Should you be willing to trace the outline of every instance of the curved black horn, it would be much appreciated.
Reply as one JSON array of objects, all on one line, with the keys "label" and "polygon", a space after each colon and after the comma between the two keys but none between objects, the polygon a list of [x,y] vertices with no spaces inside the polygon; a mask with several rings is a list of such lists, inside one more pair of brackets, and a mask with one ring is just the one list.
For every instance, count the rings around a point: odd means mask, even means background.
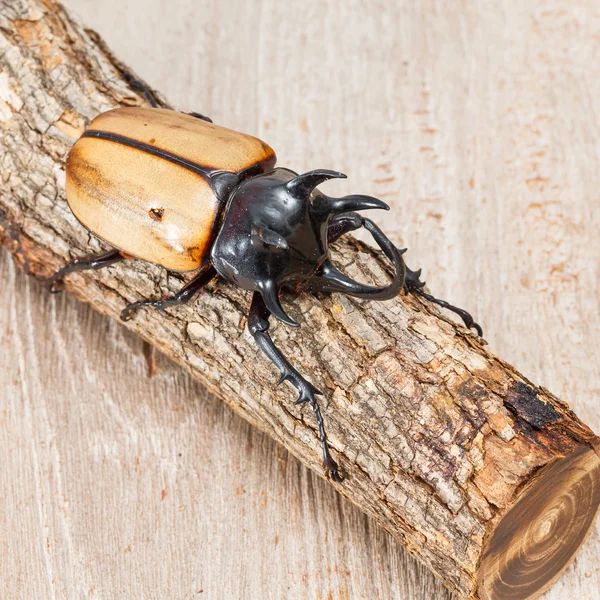
[{"label": "curved black horn", "polygon": [[277,287],[275,282],[267,281],[260,286],[259,290],[267,309],[271,314],[284,323],[293,327],[299,327],[299,324],[293,320],[286,314],[281,305],[279,300]]},{"label": "curved black horn", "polygon": [[362,210],[371,209],[377,209],[390,210],[390,207],[384,202],[371,196],[361,195],[349,195],[340,198],[320,197],[313,202],[313,210],[320,213],[333,214],[337,214]]},{"label": "curved black horn", "polygon": [[393,263],[395,271],[392,281],[385,287],[375,287],[362,284],[346,276],[333,266],[329,260],[324,261],[320,268],[310,280],[307,285],[313,291],[344,293],[353,296],[373,300],[386,300],[396,297],[401,291],[405,283],[406,267],[402,256],[403,252],[397,248],[371,220],[363,218],[362,224],[371,234],[388,259]]},{"label": "curved black horn", "polygon": [[346,178],[346,175],[342,173],[325,169],[321,169],[319,170],[314,170],[298,176],[288,182],[286,186],[289,192],[297,197],[308,197],[315,187],[327,180],[335,178]]}]

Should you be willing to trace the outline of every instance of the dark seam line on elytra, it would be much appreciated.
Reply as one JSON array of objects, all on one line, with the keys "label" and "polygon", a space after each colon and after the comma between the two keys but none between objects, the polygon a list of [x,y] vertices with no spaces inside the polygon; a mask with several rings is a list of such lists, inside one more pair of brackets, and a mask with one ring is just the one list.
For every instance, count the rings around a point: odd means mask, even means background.
[{"label": "dark seam line on elytra", "polygon": [[200,175],[207,180],[211,184],[211,174],[216,171],[206,169],[193,162],[183,158],[175,154],[118,134],[108,132],[92,130],[88,130],[83,133],[81,137],[85,137],[101,139],[117,143],[137,149],[168,161],[183,167]]},{"label": "dark seam line on elytra", "polygon": [[[222,210],[225,206],[227,198],[222,198],[217,191],[213,177],[215,174],[229,173],[225,171],[205,169],[195,163],[175,154],[119,134],[95,130],[87,130],[82,134],[81,138],[85,137],[105,140],[124,145],[166,160],[189,170],[203,177],[211,187],[219,203],[211,227],[210,241],[208,247],[212,245],[220,227],[223,217]],[[253,169],[256,165],[245,170],[247,171]]]}]

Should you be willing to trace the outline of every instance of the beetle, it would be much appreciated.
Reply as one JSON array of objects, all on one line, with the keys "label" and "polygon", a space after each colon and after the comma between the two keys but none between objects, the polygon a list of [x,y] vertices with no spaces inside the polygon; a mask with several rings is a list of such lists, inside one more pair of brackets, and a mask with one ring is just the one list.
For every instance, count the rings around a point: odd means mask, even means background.
[{"label": "beetle", "polygon": [[[154,300],[142,300],[124,307],[120,318],[127,321],[135,310],[147,306],[162,309],[189,302],[200,289],[217,276],[252,293],[247,325],[258,346],[280,371],[279,383],[288,380],[300,394],[296,402],[312,406],[318,426],[325,467],[334,481],[342,481],[340,470],[329,449],[324,422],[316,396],[322,393],[296,370],[276,346],[268,333],[270,315],[292,327],[300,325],[285,313],[279,297],[282,290],[323,294],[334,292],[370,300],[389,300],[402,292],[415,294],[459,314],[467,327],[483,333],[469,313],[425,292],[419,271],[410,271],[403,259],[404,250],[398,249],[372,220],[358,213],[367,209],[390,209],[383,201],[367,195],[349,195],[339,198],[329,197],[317,188],[322,182],[346,176],[338,171],[319,169],[302,174],[276,166],[276,155],[272,148],[259,139],[213,124],[209,118],[196,113],[186,114],[158,107],[152,93],[131,77],[128,83],[141,89],[152,108],[130,107],[111,110],[96,117],[70,150],[66,162],[66,194],[69,207],[82,225],[113,248],[108,254],[73,260],[48,280],[52,291],[58,291],[57,285],[69,272],[107,267],[128,258],[137,258],[177,272],[198,272],[175,296]],[[368,230],[394,268],[390,282],[382,287],[369,286],[350,279],[335,267],[329,257],[329,246],[346,233],[361,228]]]}]

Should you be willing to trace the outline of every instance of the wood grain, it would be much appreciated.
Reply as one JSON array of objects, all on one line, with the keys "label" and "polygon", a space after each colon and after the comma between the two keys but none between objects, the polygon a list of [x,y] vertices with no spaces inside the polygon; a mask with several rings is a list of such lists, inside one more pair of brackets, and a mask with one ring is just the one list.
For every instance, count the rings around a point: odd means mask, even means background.
[{"label": "wood grain", "polygon": [[[579,68],[597,58],[597,22],[591,5],[539,7],[528,12],[522,3],[508,8],[473,9],[458,17],[441,6],[426,3],[415,13],[401,5],[373,12],[369,19],[357,19],[357,6],[343,5],[333,20],[333,12],[313,30],[297,32],[291,25],[303,16],[265,2],[256,17],[238,10],[259,32],[276,23],[283,28],[254,47],[251,29],[227,32],[210,25],[225,17],[216,5],[196,17],[216,42],[210,49],[211,64],[197,74],[199,102],[207,81],[225,81],[222,87],[213,85],[209,94],[213,108],[229,107],[225,125],[234,126],[233,119],[254,119],[258,134],[266,118],[274,119],[268,139],[281,155],[298,153],[296,165],[311,166],[349,161],[342,169],[356,174],[354,184],[362,178],[368,193],[374,185],[389,202],[397,202],[398,230],[427,268],[432,288],[466,304],[476,296],[493,347],[569,400],[584,419],[598,430],[595,409],[597,347],[592,343],[598,331],[597,299],[587,292],[597,280],[594,241],[598,223],[592,209],[597,199],[593,166],[598,157],[593,142],[597,128],[593,117],[598,85],[591,73]],[[333,564],[310,530],[332,532],[344,509],[333,499],[332,513],[320,514],[304,537],[287,546],[286,559],[307,564],[316,559],[317,580],[307,571],[305,588],[295,588],[288,597],[344,596],[342,588],[331,588]],[[411,577],[399,582],[394,571],[380,573],[378,566],[395,562],[386,553],[367,563],[383,545],[360,545],[346,581],[351,581],[351,597],[431,597],[436,588],[415,586],[400,589]],[[89,539],[87,545],[67,535],[69,518],[53,513],[61,533],[46,549],[40,537],[34,550],[77,582],[89,580],[107,582],[106,570],[92,575],[85,565],[103,555],[116,557],[115,547]],[[57,509],[48,499],[53,487],[43,479],[56,471],[60,456],[72,458],[73,477],[95,482],[78,453],[68,448],[77,432],[62,431],[62,452],[29,478],[36,499],[45,524],[44,512]],[[569,593],[591,598],[598,587],[598,573],[591,567],[598,538],[596,533],[580,555],[577,574],[571,568],[566,577]],[[145,557],[138,556],[139,579],[126,581],[131,593],[143,597],[151,578],[142,565],[157,560],[175,570],[182,588],[167,596],[186,597],[185,576],[198,571],[188,562],[186,575],[181,576],[181,556],[170,563],[159,553],[165,544],[155,544]],[[31,311],[33,298],[43,303],[39,289],[26,295],[28,303],[12,301],[11,331],[19,324],[15,310],[29,326],[28,337],[39,337],[42,358],[50,354],[37,310]],[[297,85],[283,91],[269,84],[264,68],[289,76],[289,64],[281,57],[295,56],[294,44],[308,46],[296,64],[298,72],[316,74],[314,81],[305,81],[302,95]],[[140,479],[124,466],[106,478],[103,500],[135,497]],[[105,444],[115,443],[113,415],[90,415],[81,415],[81,431],[94,424],[101,428]],[[20,377],[34,377],[21,330],[10,364],[21,364]],[[329,64],[341,67],[329,80],[309,63],[322,64],[322,33],[328,32]],[[263,73],[247,69],[231,78],[222,76],[231,66],[228,59],[240,52],[246,57],[243,65],[258,64]],[[254,85],[256,99],[240,106],[236,97],[226,98],[229,86],[245,86]],[[159,3],[153,27],[143,21],[137,24],[155,43],[164,27]],[[144,517],[131,508],[126,518],[101,532],[122,532]],[[124,393],[122,381],[134,381],[132,373],[122,377],[111,398],[129,397],[132,410],[139,406],[140,395]],[[58,432],[45,419],[35,419],[43,440],[59,443]],[[236,589],[231,594],[245,590],[285,594],[285,587],[265,583]],[[84,336],[66,337],[73,348],[73,364],[80,365]],[[101,335],[91,347],[95,357],[85,369],[109,360],[116,348],[98,357]],[[152,430],[145,427],[127,430],[121,422],[121,433],[137,442]],[[38,413],[48,413],[45,382],[37,388]],[[398,43],[410,60],[395,65],[383,59],[396,51]],[[267,556],[260,563],[262,569],[280,569],[286,586],[286,569]],[[231,573],[231,565],[224,565],[211,592],[220,598],[224,572]],[[171,33],[160,46],[164,54],[169,39],[179,55],[181,36]],[[15,429],[31,444],[31,425],[17,421]],[[370,49],[367,39],[379,39],[382,47],[362,53],[360,43]],[[127,26],[127,15],[115,6],[115,21]],[[150,71],[122,52],[153,84]],[[264,483],[264,469],[273,462],[263,459],[256,481]],[[348,552],[347,538],[334,543],[337,552]],[[147,459],[148,469],[156,469],[157,448]],[[320,149],[307,146],[314,138],[328,141]],[[65,333],[72,327],[67,314],[60,317]],[[68,413],[64,407],[50,423],[60,423]],[[315,496],[312,488],[297,500],[306,503]],[[190,23],[181,14],[174,10],[174,23]],[[153,440],[173,440],[156,429]],[[240,579],[244,579],[248,563],[237,566]],[[366,90],[378,99],[375,106],[364,98]],[[345,38],[342,33],[351,28],[362,34]],[[252,532],[261,538],[266,530],[252,525]],[[112,358],[104,379],[115,374]],[[192,107],[215,116],[206,105]],[[122,464],[126,448],[114,454]],[[215,542],[217,549],[227,542],[219,535]],[[382,587],[377,576],[394,580]],[[35,394],[35,383],[20,383]],[[370,68],[376,73],[358,84]],[[10,478],[25,487],[29,479]],[[398,168],[403,180],[391,180]],[[105,597],[120,588],[106,587]],[[194,33],[203,27],[190,29],[186,45]],[[346,47],[351,37],[358,47]],[[586,555],[590,557],[589,570],[585,570]],[[392,24],[400,24],[397,38]],[[222,448],[214,456],[223,461]],[[88,383],[79,389],[85,397]],[[53,579],[46,574],[36,582]],[[92,17],[88,22],[102,29]],[[225,463],[217,471],[228,472]],[[160,86],[168,89],[168,78]],[[429,239],[437,242],[426,248]]]}]

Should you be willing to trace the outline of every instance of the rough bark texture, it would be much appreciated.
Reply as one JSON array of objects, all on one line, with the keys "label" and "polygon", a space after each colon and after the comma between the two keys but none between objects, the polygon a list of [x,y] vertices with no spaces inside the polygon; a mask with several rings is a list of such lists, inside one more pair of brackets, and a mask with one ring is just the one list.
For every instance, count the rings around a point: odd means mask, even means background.
[{"label": "rough bark texture", "polygon": [[[277,344],[325,394],[321,402],[332,448],[348,479],[336,487],[386,528],[414,554],[425,562],[451,589],[469,597],[488,597],[476,583],[485,547],[522,490],[530,489],[557,460],[598,445],[598,439],[565,405],[546,390],[537,388],[509,365],[487,352],[480,340],[424,302],[405,296],[386,303],[368,303],[337,296],[322,301],[306,296],[288,300],[289,313],[303,325],[298,331],[275,324],[272,333]],[[145,102],[120,76],[116,61],[97,36],[84,28],[52,1],[0,0],[0,152],[2,183],[0,198],[0,237],[23,270],[44,279],[73,257],[103,251],[103,245],[76,222],[64,199],[64,159],[69,148],[96,114],[118,105],[140,105]],[[273,385],[278,375],[262,355],[245,328],[249,295],[217,280],[189,306],[163,312],[141,311],[127,326],[184,367],[253,424],[267,432],[318,473],[324,473],[313,413],[293,405],[294,390]],[[102,312],[116,317],[127,302],[177,292],[182,282],[158,268],[138,262],[128,262],[96,273],[74,274],[68,277],[67,289]],[[386,264],[365,245],[349,240],[337,245],[337,260],[354,278],[382,281]]]}]

